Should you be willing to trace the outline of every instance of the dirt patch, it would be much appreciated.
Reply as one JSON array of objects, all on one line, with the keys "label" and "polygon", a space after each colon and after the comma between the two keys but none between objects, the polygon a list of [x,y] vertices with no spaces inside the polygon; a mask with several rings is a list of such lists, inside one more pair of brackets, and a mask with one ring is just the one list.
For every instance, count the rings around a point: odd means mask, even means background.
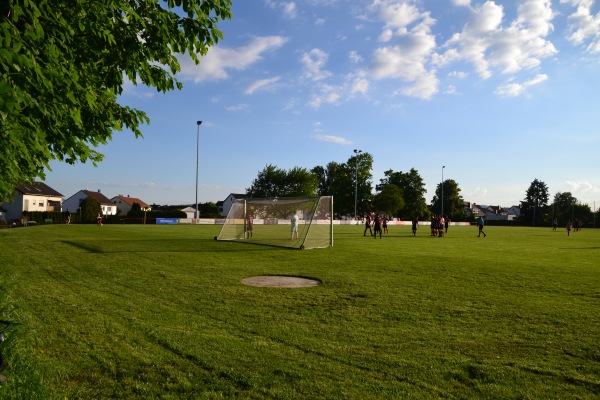
[{"label": "dirt patch", "polygon": [[317,279],[300,277],[286,276],[254,276],[242,280],[242,283],[250,286],[263,287],[295,288],[310,287],[321,285],[321,281]]}]

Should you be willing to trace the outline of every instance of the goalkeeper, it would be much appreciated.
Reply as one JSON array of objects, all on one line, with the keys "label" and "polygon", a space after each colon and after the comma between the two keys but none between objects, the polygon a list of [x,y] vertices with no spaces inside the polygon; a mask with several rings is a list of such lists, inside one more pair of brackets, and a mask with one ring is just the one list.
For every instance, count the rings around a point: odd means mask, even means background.
[{"label": "goalkeeper", "polygon": [[298,222],[299,218],[298,218],[297,214],[294,214],[291,219],[291,238],[293,241],[295,235],[298,240]]}]

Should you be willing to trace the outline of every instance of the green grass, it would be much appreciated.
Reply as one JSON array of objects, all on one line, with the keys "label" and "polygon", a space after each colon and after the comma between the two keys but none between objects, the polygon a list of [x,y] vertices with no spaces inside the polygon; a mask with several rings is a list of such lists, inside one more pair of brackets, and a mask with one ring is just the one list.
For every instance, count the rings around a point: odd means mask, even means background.
[{"label": "green grass", "polygon": [[[0,318],[15,321],[2,350],[10,364],[4,373],[10,380],[0,386],[1,399],[224,399],[390,399],[480,398],[485,399],[591,399],[600,397],[600,262],[600,230],[587,229],[567,237],[565,229],[486,227],[487,238],[476,238],[476,227],[451,227],[447,238],[430,238],[425,226],[412,238],[409,226],[393,226],[382,240],[364,237],[361,226],[335,226],[334,248],[301,251],[212,240],[220,226],[162,226],[106,225],[102,227],[74,225],[0,230]],[[247,287],[240,282],[245,277],[269,274],[295,275],[318,278],[324,283],[318,287],[292,289]]]}]

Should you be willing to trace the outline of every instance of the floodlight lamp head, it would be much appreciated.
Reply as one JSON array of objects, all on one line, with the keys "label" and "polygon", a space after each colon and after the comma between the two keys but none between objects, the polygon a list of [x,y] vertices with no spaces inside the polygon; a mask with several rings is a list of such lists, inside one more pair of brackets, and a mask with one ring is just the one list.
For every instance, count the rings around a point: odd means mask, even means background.
[{"label": "floodlight lamp head", "polygon": [[197,121],[197,125],[200,126],[202,123],[202,121]]}]

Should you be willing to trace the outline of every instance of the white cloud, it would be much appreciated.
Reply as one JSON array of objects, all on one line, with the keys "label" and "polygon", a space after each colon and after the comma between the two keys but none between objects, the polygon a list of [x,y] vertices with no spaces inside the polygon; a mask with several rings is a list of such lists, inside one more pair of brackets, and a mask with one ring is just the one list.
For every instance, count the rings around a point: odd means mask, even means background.
[{"label": "white cloud", "polygon": [[436,47],[435,36],[431,34],[431,28],[436,22],[428,12],[422,12],[410,1],[374,0],[369,9],[385,24],[379,39],[391,45],[375,49],[370,70],[374,79],[399,79],[409,83],[409,86],[401,90],[404,95],[425,98],[429,98],[438,91],[437,86],[438,80],[435,76],[435,71],[429,67]]},{"label": "white cloud", "polygon": [[255,37],[248,45],[237,48],[224,48],[217,46],[209,48],[208,52],[205,56],[201,58],[199,65],[195,65],[193,61],[188,56],[180,58],[181,70],[180,74],[183,79],[190,79],[197,83],[208,80],[223,80],[229,77],[228,71],[233,69],[239,71],[247,69],[252,65],[262,60],[264,53],[275,50],[282,46],[287,42],[287,38],[280,36]]},{"label": "white cloud", "polygon": [[463,71],[453,71],[448,74],[448,77],[452,77],[460,79],[465,79],[468,75],[469,74]]},{"label": "white cloud", "polygon": [[284,17],[290,19],[295,19],[297,16],[297,10],[296,5],[293,1],[288,3],[284,3],[282,4],[283,12]]},{"label": "white cloud", "polygon": [[370,82],[365,78],[363,77],[358,77],[353,80],[350,91],[351,94],[359,93],[365,95],[366,95],[369,89]]},{"label": "white cloud", "polygon": [[339,144],[348,145],[352,144],[352,142],[344,138],[336,136],[316,134],[312,136],[315,140],[320,141],[335,143]]},{"label": "white cloud", "polygon": [[326,22],[327,21],[323,18],[317,18],[314,23],[315,23],[316,26],[324,26]]},{"label": "white cloud", "polygon": [[439,82],[434,71],[429,73],[425,74],[418,77],[411,86],[401,89],[401,93],[406,96],[419,98],[424,99],[429,99],[439,91]]},{"label": "white cloud", "polygon": [[569,23],[569,29],[571,33],[568,38],[572,42],[578,45],[582,45],[587,41],[587,51],[594,53],[600,53],[600,12],[593,16],[591,9],[594,3],[592,0],[561,0],[560,3],[566,3],[576,7],[576,11],[568,17]]},{"label": "white cloud", "polygon": [[280,77],[275,77],[271,78],[258,80],[254,82],[249,86],[248,86],[244,92],[245,94],[250,95],[254,94],[257,91],[262,90],[266,90],[273,87],[280,79]]},{"label": "white cloud", "polygon": [[305,77],[306,77],[314,81],[318,81],[327,78],[332,74],[330,72],[323,69],[328,60],[328,54],[319,49],[316,48],[302,54],[301,61],[304,66],[305,73]]},{"label": "white cloud", "polygon": [[321,105],[326,104],[338,104],[342,97],[341,93],[343,89],[330,85],[322,84],[317,87],[318,93],[314,93],[311,98],[309,102],[309,106],[313,108],[318,109]]},{"label": "white cloud", "polygon": [[545,81],[548,79],[548,76],[544,74],[538,74],[533,78],[522,83],[511,83],[498,87],[495,93],[503,97],[515,97],[520,95],[524,93],[527,88]]},{"label": "white cloud", "polygon": [[487,1],[471,9],[471,16],[461,32],[456,34],[444,45],[449,49],[436,60],[441,64],[451,62],[461,59],[469,60],[482,78],[489,78],[496,67],[504,74],[516,73],[524,69],[532,69],[541,65],[541,59],[554,55],[557,51],[551,42],[545,39],[553,29],[552,20],[554,16],[551,5],[551,0],[525,0],[518,6],[516,19],[506,28],[502,26],[504,15],[503,7],[492,1]]},{"label": "white cloud", "polygon": [[452,0],[452,3],[456,6],[470,6],[471,2],[470,0]]},{"label": "white cloud", "polygon": [[232,112],[238,112],[247,111],[249,108],[248,104],[237,104],[239,105],[235,105],[226,107],[226,110]]},{"label": "white cloud", "polygon": [[284,18],[291,19],[295,19],[297,16],[297,8],[295,2],[279,2],[271,0],[265,0],[265,4],[270,8],[274,10],[281,9],[283,14]]},{"label": "white cloud", "polygon": [[583,192],[581,193],[592,192],[596,193],[600,192],[600,188],[594,188],[594,187],[591,183],[587,181],[577,182],[567,181],[567,184],[571,192]]},{"label": "white cloud", "polygon": [[365,60],[364,59],[361,55],[359,55],[357,51],[351,51],[349,54],[349,58],[351,62],[351,63],[356,64],[361,62]]}]

